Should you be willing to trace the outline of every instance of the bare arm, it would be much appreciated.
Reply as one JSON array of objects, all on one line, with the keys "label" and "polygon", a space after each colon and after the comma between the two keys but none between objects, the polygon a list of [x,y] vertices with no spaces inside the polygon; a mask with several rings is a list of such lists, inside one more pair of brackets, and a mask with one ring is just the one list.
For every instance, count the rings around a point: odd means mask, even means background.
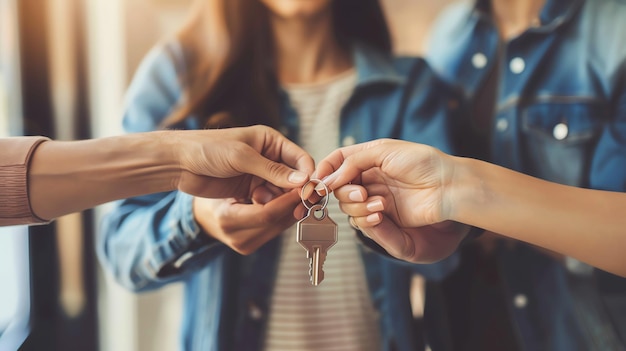
[{"label": "bare arm", "polygon": [[626,256],[623,251],[626,247],[626,194],[613,192],[584,189],[552,183],[528,176],[491,164],[471,159],[450,157],[455,166],[455,176],[446,194],[451,205],[450,219],[470,224],[567,255],[622,276],[626,276]]},{"label": "bare arm", "polygon": [[165,138],[139,134],[81,141],[49,141],[40,145],[33,154],[29,169],[29,198],[33,212],[43,219],[51,219],[61,215],[74,212],[116,199],[147,193],[171,190],[176,185],[179,174],[177,161],[171,149],[163,146],[171,143]]},{"label": "bare arm", "polygon": [[[450,220],[472,225],[573,257],[613,273],[626,277],[626,257],[623,253],[626,246],[626,194],[577,188],[548,182],[481,161],[447,155],[429,146],[393,140],[380,140],[337,150],[318,164],[317,176],[323,177],[333,173],[324,180],[340,201],[342,208],[362,230],[400,258],[410,257],[421,248],[418,240],[405,231],[393,239],[389,233],[380,231],[381,225],[389,227],[388,222],[393,221],[401,228],[420,227]],[[372,212],[366,205],[381,202],[383,209],[379,206]]]},{"label": "bare arm", "polygon": [[[312,159],[301,149],[270,128],[258,126],[254,127],[204,131],[168,131],[144,133],[81,141],[50,141],[42,143],[35,151],[30,162],[29,178],[29,197],[33,211],[39,218],[48,219],[94,206],[108,201],[145,194],[178,189],[193,195],[211,197],[249,196],[252,189],[267,180],[280,187],[293,188],[304,184],[313,165]],[[300,172],[293,169],[306,170]]]}]

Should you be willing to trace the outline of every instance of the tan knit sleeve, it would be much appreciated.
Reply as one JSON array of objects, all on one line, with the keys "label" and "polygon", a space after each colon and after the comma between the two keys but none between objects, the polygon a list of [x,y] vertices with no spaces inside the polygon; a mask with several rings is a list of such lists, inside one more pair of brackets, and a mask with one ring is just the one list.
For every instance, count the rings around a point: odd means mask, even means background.
[{"label": "tan knit sleeve", "polygon": [[0,138],[0,226],[24,224],[30,224],[45,223],[46,221],[36,216],[31,210],[28,193],[28,170],[30,159],[37,146],[50,139],[43,137],[13,137],[11,138]]}]

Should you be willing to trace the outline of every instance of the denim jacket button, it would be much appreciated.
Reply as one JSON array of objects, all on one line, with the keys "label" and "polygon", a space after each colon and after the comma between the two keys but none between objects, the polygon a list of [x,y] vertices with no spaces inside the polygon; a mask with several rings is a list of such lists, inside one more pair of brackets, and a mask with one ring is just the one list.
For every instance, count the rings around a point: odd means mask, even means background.
[{"label": "denim jacket button", "polygon": [[350,146],[355,144],[356,142],[355,138],[351,136],[345,136],[342,142],[342,146]]},{"label": "denim jacket button", "polygon": [[523,72],[525,68],[525,62],[522,58],[518,57],[514,58],[510,61],[509,67],[512,72],[516,74],[519,74]]},{"label": "denim jacket button", "polygon": [[564,123],[559,123],[554,127],[553,131],[553,135],[556,140],[564,140],[568,135],[569,129],[568,131],[568,126]]},{"label": "denim jacket button", "polygon": [[256,304],[252,303],[250,303],[248,308],[249,316],[251,319],[256,321],[261,320],[262,316],[263,318],[263,313],[261,309]]},{"label": "denim jacket button", "polygon": [[482,53],[478,52],[473,55],[471,60],[474,67],[478,69],[482,69],[486,66],[488,61],[486,56]]},{"label": "denim jacket button", "polygon": [[516,294],[514,298],[514,306],[519,309],[525,308],[527,306],[528,300],[525,294]]},{"label": "denim jacket button", "polygon": [[506,131],[508,128],[508,121],[504,118],[499,118],[496,123],[496,127],[497,131],[502,132]]}]

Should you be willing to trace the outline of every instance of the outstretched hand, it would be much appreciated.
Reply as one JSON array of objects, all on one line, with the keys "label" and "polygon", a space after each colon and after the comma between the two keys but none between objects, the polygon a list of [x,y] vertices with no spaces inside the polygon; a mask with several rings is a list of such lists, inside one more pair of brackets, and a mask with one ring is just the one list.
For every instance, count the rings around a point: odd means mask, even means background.
[{"label": "outstretched hand", "polygon": [[182,134],[178,134],[179,138],[176,149],[181,169],[180,176],[177,180],[177,189],[196,196],[215,198],[251,198],[255,189],[268,182],[280,188],[291,189],[301,186],[307,181],[314,168],[314,161],[305,151],[273,129],[263,126],[204,131],[186,131]]},{"label": "outstretched hand", "polygon": [[432,262],[445,258],[453,252],[469,230],[468,226],[448,220],[451,208],[448,204],[445,190],[452,178],[454,171],[452,164],[446,162],[446,155],[434,148],[424,145],[389,139],[382,139],[336,150],[319,163],[315,176],[324,179],[324,183],[334,191],[342,210],[350,216],[353,224],[397,258],[420,263]]},{"label": "outstretched hand", "polygon": [[[276,131],[268,127],[255,126],[251,127],[196,132],[181,140],[182,145],[179,149],[182,172],[178,184],[179,190],[195,195],[193,207],[194,217],[206,234],[220,241],[241,254],[250,254],[294,223],[292,212],[301,201],[296,188],[302,186],[308,179],[314,168],[314,161],[305,151]],[[198,144],[191,148],[189,143]],[[211,133],[210,138],[205,133]]]}]

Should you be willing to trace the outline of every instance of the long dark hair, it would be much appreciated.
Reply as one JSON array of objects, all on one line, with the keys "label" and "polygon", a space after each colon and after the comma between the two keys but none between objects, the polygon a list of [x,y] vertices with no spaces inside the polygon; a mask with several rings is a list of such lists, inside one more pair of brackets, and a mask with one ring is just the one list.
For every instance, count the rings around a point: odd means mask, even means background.
[{"label": "long dark hair", "polygon": [[[177,34],[176,38],[183,48],[186,68],[184,76],[180,77],[184,90],[183,97],[178,106],[162,125],[166,127],[175,126],[193,114],[204,119],[205,126],[209,128],[261,124],[278,127],[280,123],[277,93],[277,81],[275,71],[268,10],[259,0],[196,0],[186,23]],[[333,0],[333,22],[336,38],[343,47],[358,42],[385,53],[391,53],[391,42],[385,18],[378,0]]]}]

